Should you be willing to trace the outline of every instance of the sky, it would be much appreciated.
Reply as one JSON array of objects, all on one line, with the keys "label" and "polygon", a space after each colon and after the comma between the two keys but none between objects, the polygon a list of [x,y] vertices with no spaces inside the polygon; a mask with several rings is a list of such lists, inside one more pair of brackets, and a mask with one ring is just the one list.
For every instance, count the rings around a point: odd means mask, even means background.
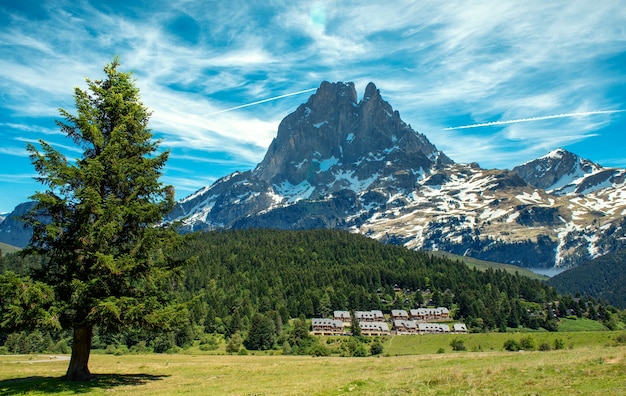
[{"label": "sky", "polygon": [[0,213],[6,213],[44,187],[32,179],[36,174],[24,146],[44,139],[70,159],[79,158],[82,152],[56,127],[60,107],[74,114],[74,87],[86,88],[85,79],[103,78],[103,67],[119,55],[122,71],[132,71],[144,104],[152,111],[150,126],[162,149],[171,151],[162,181],[175,187],[178,200],[230,173],[253,169],[262,159],[282,119],[307,100],[322,81],[354,81],[360,99],[368,82],[372,81],[402,118],[457,163],[478,162],[483,168],[511,168],[561,147],[606,167],[626,167],[626,8],[620,0],[592,1],[555,0],[501,1],[431,1],[395,0],[388,2],[361,0],[357,1],[129,0],[0,0]]}]

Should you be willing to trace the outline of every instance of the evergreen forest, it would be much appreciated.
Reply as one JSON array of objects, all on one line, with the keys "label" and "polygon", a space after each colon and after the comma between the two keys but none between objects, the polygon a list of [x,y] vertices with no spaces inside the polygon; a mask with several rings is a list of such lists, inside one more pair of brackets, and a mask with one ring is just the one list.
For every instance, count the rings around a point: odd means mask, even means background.
[{"label": "evergreen forest", "polygon": [[574,294],[579,293],[603,300],[614,306],[622,309],[626,309],[626,250],[619,250],[602,256],[576,267],[559,274],[549,280],[548,284],[556,288],[560,293],[567,294]]},{"label": "evergreen forest", "polygon": [[[195,343],[208,350],[215,348],[218,342],[227,342],[226,351],[238,352],[241,345],[250,350],[283,348],[283,353],[316,353],[314,347],[321,347],[308,334],[306,319],[314,317],[331,317],[334,310],[377,310],[408,309],[427,306],[447,306],[455,321],[465,322],[471,331],[504,331],[523,328],[556,331],[558,318],[567,316],[584,317],[600,321],[610,328],[616,328],[620,312],[595,298],[558,294],[554,288],[542,281],[496,269],[479,270],[471,268],[461,261],[410,250],[400,246],[386,245],[361,235],[335,230],[292,231],[263,229],[247,229],[188,234],[182,248],[177,251],[178,259],[187,260],[180,282],[172,280],[169,291],[178,302],[187,305],[188,321],[182,328],[162,332],[141,330],[110,334],[97,327],[92,348],[111,352],[142,351],[165,352],[187,347]],[[28,336],[47,345],[49,349],[67,347],[67,335],[50,333],[11,333],[1,328],[0,343],[10,352],[29,350]],[[0,258],[0,271],[5,274],[14,273],[24,276],[41,265],[45,258],[12,253]]]}]

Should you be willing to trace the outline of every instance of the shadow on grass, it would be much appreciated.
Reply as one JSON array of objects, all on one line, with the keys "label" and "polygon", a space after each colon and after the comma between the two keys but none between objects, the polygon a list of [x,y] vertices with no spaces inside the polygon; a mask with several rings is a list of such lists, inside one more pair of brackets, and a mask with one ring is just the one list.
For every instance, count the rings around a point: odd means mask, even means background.
[{"label": "shadow on grass", "polygon": [[50,394],[66,392],[77,393],[88,393],[95,390],[104,390],[113,388],[119,386],[140,386],[152,381],[161,380],[169,376],[162,375],[136,374],[95,374],[93,380],[81,382],[68,382],[62,377],[43,377],[37,376],[4,380],[0,381],[0,394],[5,395],[19,395],[31,392]]}]

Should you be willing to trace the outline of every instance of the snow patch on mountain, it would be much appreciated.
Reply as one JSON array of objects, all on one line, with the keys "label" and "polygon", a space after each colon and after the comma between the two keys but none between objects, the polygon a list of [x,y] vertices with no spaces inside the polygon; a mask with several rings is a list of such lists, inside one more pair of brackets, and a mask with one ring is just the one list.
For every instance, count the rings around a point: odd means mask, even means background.
[{"label": "snow patch on mountain", "polygon": [[376,173],[365,179],[360,179],[354,175],[354,171],[340,169],[333,173],[336,182],[346,181],[343,184],[346,188],[356,192],[360,192],[366,190],[380,177],[380,173]]},{"label": "snow patch on mountain", "polygon": [[517,199],[521,202],[527,204],[532,204],[541,203],[544,201],[538,190],[534,190],[533,194],[528,194],[528,192],[523,192],[523,193],[516,196]]},{"label": "snow patch on mountain", "polygon": [[315,160],[314,158],[313,162],[317,162],[319,165],[319,171],[321,172],[325,172],[329,170],[332,167],[338,164],[340,160],[340,159],[333,156],[332,157],[322,160]]},{"label": "snow patch on mountain", "polygon": [[311,195],[315,189],[309,182],[305,180],[300,183],[296,185],[292,184],[286,180],[281,183],[273,186],[275,190],[279,197],[284,197],[288,203],[294,203],[305,199],[309,199]]}]

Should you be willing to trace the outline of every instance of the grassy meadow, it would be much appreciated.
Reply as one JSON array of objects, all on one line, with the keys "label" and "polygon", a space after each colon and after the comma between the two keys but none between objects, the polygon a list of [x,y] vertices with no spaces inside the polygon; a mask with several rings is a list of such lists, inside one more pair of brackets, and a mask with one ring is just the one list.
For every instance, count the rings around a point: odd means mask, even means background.
[{"label": "grassy meadow", "polygon": [[[62,380],[68,361],[46,355],[0,355],[0,395],[37,394],[73,395],[77,393],[94,394],[131,393],[135,396],[146,395],[204,394],[209,395],[402,395],[410,394],[431,395],[553,395],[572,394],[591,395],[626,394],[626,345],[618,341],[623,332],[600,332],[442,335],[388,337],[385,341],[384,356],[360,358],[293,356],[262,354],[242,356],[203,353],[192,349],[179,354],[91,355],[90,368],[97,378],[86,384],[68,384]],[[504,340],[530,335],[539,343],[552,342],[554,338],[562,338],[566,347],[560,350],[508,352],[503,350]],[[456,336],[464,341],[468,351],[454,353],[449,344]]]},{"label": "grassy meadow", "polygon": [[513,265],[481,260],[467,256],[462,256],[447,252],[441,251],[433,251],[428,253],[438,257],[443,257],[454,260],[458,260],[463,262],[471,268],[475,268],[481,271],[484,271],[488,269],[498,269],[513,274],[517,272],[521,275],[534,279],[541,280],[545,280],[549,279],[547,276],[538,274],[526,268]]}]

